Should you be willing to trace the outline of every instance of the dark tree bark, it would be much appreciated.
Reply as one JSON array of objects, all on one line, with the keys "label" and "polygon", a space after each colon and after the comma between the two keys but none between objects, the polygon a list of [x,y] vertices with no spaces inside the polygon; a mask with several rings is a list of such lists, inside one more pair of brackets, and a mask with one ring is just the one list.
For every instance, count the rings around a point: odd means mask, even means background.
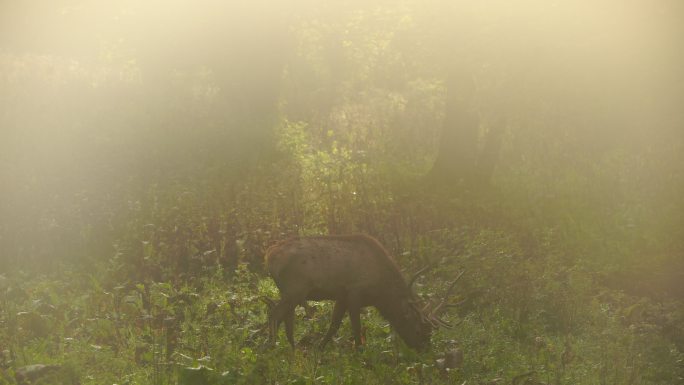
[{"label": "dark tree bark", "polygon": [[477,150],[477,134],[480,120],[477,113],[470,104],[474,93],[474,85],[472,79],[461,71],[452,70],[447,79],[447,95],[445,107],[445,113],[440,144],[437,157],[428,178],[441,184],[455,185],[471,177],[475,169]]},{"label": "dark tree bark", "polygon": [[474,184],[478,186],[488,186],[492,178],[499,159],[499,155],[502,144],[503,137],[506,120],[503,116],[499,115],[490,123],[482,148],[479,153],[476,167],[476,171],[471,181]]},{"label": "dark tree bark", "polygon": [[445,114],[441,138],[436,159],[427,177],[431,184],[446,187],[477,187],[489,184],[497,163],[505,125],[505,118],[501,111],[494,111],[495,118],[490,120],[486,133],[481,137],[480,132],[483,128],[482,119],[475,103],[476,97],[475,83],[470,71],[463,66],[454,66],[448,75],[446,86],[447,92],[445,107]]}]

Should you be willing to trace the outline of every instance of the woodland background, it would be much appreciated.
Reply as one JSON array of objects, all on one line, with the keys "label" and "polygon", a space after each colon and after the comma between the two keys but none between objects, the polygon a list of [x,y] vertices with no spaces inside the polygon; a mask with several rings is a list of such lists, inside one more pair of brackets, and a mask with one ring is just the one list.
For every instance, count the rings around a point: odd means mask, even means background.
[{"label": "woodland background", "polygon": [[[683,384],[684,378],[684,47],[681,43],[683,7],[679,1],[516,2],[480,1],[217,2],[58,1],[0,2],[0,384],[26,383],[27,364],[46,364],[34,383],[132,384],[269,383],[323,384],[374,383],[588,384]],[[274,348],[265,346],[263,294],[276,299],[278,291],[263,270],[263,251],[275,241],[295,235],[359,233],[374,235],[391,251],[406,275],[430,263],[438,266],[418,283],[422,295],[429,299],[454,275],[466,269],[455,300],[465,301],[448,316],[458,327],[435,334],[432,352],[417,354],[404,347],[372,308],[364,316],[367,348],[354,352],[346,319],[336,341],[321,353],[314,348],[330,318],[330,303],[315,304],[313,318],[297,317],[298,347],[293,353],[284,341]],[[447,371],[441,358],[458,348],[464,361]]]}]

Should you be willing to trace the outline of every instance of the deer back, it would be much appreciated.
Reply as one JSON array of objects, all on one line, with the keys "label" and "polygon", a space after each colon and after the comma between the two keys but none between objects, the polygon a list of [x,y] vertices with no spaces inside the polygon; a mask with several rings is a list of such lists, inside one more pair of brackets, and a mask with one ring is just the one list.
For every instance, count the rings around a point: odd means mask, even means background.
[{"label": "deer back", "polygon": [[328,236],[293,238],[274,245],[267,251],[265,259],[268,270],[280,289],[287,291],[289,286],[307,285],[321,299],[332,299],[345,292],[356,290],[373,297],[382,296],[382,292],[392,290],[394,296],[410,294],[408,288],[395,262],[383,247],[373,238],[363,235],[349,235],[345,236]]}]

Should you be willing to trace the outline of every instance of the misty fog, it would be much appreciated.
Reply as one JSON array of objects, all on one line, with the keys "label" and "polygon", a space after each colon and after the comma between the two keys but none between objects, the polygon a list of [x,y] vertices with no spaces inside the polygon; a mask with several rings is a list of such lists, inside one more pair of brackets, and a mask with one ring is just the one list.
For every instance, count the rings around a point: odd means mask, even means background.
[{"label": "misty fog", "polygon": [[[364,233],[378,238],[408,271],[432,262],[446,250],[463,250],[444,265],[474,270],[465,288],[495,287],[504,308],[515,314],[544,308],[543,303],[558,274],[581,274],[565,304],[588,303],[591,296],[608,289],[639,298],[682,301],[684,291],[684,2],[675,0],[523,1],[304,1],[147,1],[5,0],[0,3],[0,271],[12,278],[78,268],[102,279],[103,288],[122,282],[159,282],[201,275],[202,268],[217,265],[229,272],[243,265],[262,275],[264,250],[279,239],[302,235]],[[681,354],[684,320],[671,316],[678,337],[664,337]],[[572,333],[571,321],[555,321],[564,336]]]}]

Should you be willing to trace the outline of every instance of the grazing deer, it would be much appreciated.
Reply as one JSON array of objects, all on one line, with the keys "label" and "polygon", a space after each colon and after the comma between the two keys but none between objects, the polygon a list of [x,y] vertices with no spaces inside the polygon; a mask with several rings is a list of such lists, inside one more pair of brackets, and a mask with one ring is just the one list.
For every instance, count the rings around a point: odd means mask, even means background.
[{"label": "grazing deer", "polygon": [[[410,348],[422,350],[429,346],[432,329],[440,326],[452,327],[438,316],[438,312],[444,308],[446,296],[442,302],[430,310],[430,304],[421,304],[411,288],[414,281],[425,269],[418,272],[407,285],[394,260],[376,239],[365,235],[344,235],[340,236],[319,236],[294,238],[280,242],[268,249],[265,256],[266,266],[280,291],[281,300],[271,307],[268,326],[271,338],[275,338],[280,322],[284,320],[288,342],[294,347],[293,328],[295,307],[309,300],[336,300],[330,326],[321,343],[321,349],[331,340],[339,328],[345,313],[349,312],[356,347],[361,345],[360,309],[367,306],[374,306]],[[460,276],[460,274],[447,290],[447,296]]]}]

